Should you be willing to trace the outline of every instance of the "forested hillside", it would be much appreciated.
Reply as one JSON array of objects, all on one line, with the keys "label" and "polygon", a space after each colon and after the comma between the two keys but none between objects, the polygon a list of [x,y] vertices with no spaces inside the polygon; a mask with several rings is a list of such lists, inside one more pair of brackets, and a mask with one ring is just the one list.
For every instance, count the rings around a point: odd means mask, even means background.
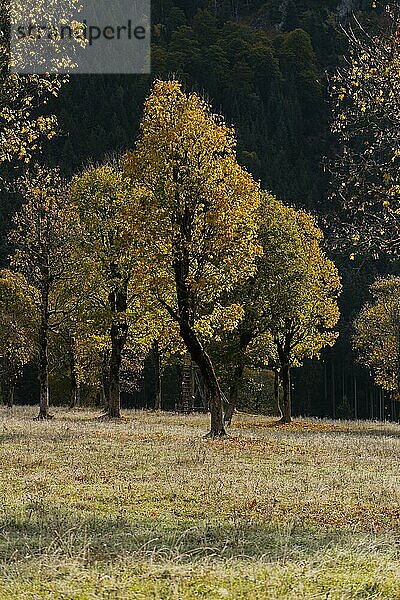
[{"label": "forested hillside", "polygon": [[[153,64],[151,77],[74,77],[62,95],[57,110],[65,137],[57,145],[57,160],[59,147],[65,168],[72,171],[88,158],[96,158],[131,145],[136,134],[143,100],[153,78],[174,75],[194,89],[204,93],[217,111],[221,111],[235,125],[239,135],[239,152],[241,160],[267,188],[289,201],[313,209],[319,207],[327,189],[321,168],[321,158],[329,149],[329,109],[325,101],[326,71],[336,65],[344,46],[337,24],[334,2],[322,7],[313,2],[293,3],[269,2],[198,2],[153,2]],[[84,147],[80,142],[83,133],[86,141]]]},{"label": "forested hillside", "polygon": [[[74,76],[50,108],[59,116],[60,135],[49,143],[49,155],[54,164],[60,164],[67,176],[77,172],[90,161],[97,161],[131,147],[137,135],[144,100],[154,78],[174,76],[189,87],[207,97],[215,110],[222,113],[237,128],[239,160],[267,190],[288,203],[321,215],[329,214],[329,176],[324,170],[324,160],[334,153],[334,142],[330,132],[331,111],[327,93],[327,75],[337,67],[347,46],[341,28],[355,11],[361,19],[369,21],[378,17],[367,0],[328,0],[324,2],[287,0],[158,0],[153,2],[152,76]],[[350,322],[368,295],[368,286],[380,268],[377,263],[350,263],[347,255],[335,257],[343,278],[341,337],[335,349],[329,351],[319,366],[305,366],[297,375],[295,407],[299,412],[325,415],[352,416],[358,401],[358,415],[369,415],[374,390],[365,372],[354,366],[349,339]],[[2,248],[12,213],[19,204],[19,195],[4,192],[2,203]]]}]

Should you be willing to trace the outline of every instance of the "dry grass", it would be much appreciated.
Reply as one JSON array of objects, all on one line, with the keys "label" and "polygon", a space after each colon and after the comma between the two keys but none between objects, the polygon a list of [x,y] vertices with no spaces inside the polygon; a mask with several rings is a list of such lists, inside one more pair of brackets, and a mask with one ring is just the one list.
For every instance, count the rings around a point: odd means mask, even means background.
[{"label": "dry grass", "polygon": [[47,423],[33,421],[35,409],[17,409],[12,415],[5,409],[0,417],[0,599],[95,599],[100,598],[135,599],[248,598],[252,600],[314,598],[400,598],[399,536],[400,496],[400,425],[394,424],[301,420],[284,427],[258,417],[241,415],[225,440],[213,442],[202,439],[207,417],[131,412],[122,423],[98,421],[94,413],[55,411],[55,419]]}]

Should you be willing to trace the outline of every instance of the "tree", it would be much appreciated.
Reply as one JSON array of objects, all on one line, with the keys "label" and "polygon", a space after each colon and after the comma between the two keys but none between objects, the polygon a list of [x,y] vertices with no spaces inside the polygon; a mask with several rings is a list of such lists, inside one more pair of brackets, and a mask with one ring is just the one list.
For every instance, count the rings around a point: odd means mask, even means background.
[{"label": "tree", "polygon": [[14,400],[14,389],[23,366],[33,359],[36,353],[37,318],[35,305],[36,295],[36,290],[28,285],[24,277],[7,270],[1,270],[0,275],[0,357],[2,369],[2,378],[7,390],[7,405],[12,408]]},{"label": "tree", "polygon": [[[66,0],[61,3],[56,0],[48,0],[45,5],[28,0],[5,0],[1,3],[0,12],[0,82],[0,163],[15,159],[29,162],[33,154],[39,150],[41,141],[52,138],[56,134],[57,122],[55,115],[42,114],[50,98],[58,95],[62,86],[69,80],[65,75],[55,75],[60,68],[73,67],[73,56],[67,56],[65,44],[59,44],[55,36],[51,44],[55,51],[51,73],[36,75],[34,67],[41,60],[37,50],[41,46],[34,43],[34,33],[22,39],[10,41],[13,27],[17,27],[25,18],[25,23],[61,22],[70,24],[74,36],[78,43],[81,26],[72,19],[79,4],[78,0]],[[22,74],[26,68],[32,74]]]},{"label": "tree", "polygon": [[399,178],[400,156],[400,72],[399,64],[400,46],[400,6],[398,0],[391,0],[386,9],[386,15],[381,31],[376,35],[368,33],[357,21],[357,27],[348,33],[348,40],[350,45],[349,56],[344,66],[333,79],[331,91],[335,105],[334,132],[340,145],[340,154],[332,165],[334,194],[346,210],[348,218],[339,229],[339,236],[357,248],[376,254],[382,252],[396,255],[399,250],[400,183]]},{"label": "tree", "polygon": [[81,379],[79,368],[79,357],[78,348],[79,344],[87,345],[87,339],[78,337],[78,327],[76,322],[72,324],[73,319],[69,320],[61,319],[62,323],[59,324],[51,334],[49,342],[49,360],[51,377],[50,380],[59,378],[62,379],[68,378],[69,384],[69,405],[70,409],[76,408],[80,405]]},{"label": "tree", "polygon": [[227,422],[231,420],[238,390],[246,365],[259,368],[264,365],[279,374],[283,389],[282,411],[282,423],[291,422],[290,368],[299,365],[306,358],[317,357],[324,346],[333,345],[337,335],[331,331],[340,317],[336,300],[340,291],[340,279],[335,265],[325,255],[321,247],[322,233],[311,216],[302,211],[297,211],[284,205],[268,194],[264,194],[260,210],[260,223],[259,240],[263,250],[262,256],[257,259],[257,273],[239,289],[235,298],[244,307],[244,316],[233,335],[233,371],[231,376],[230,403],[225,417]]},{"label": "tree", "polygon": [[40,315],[38,337],[40,396],[40,404],[39,419],[49,419],[49,335],[52,328],[56,326],[62,310],[58,295],[60,284],[67,275],[74,246],[74,225],[75,219],[67,200],[67,195],[63,181],[58,171],[36,166],[33,174],[25,177],[21,184],[25,202],[20,212],[14,218],[14,229],[9,237],[15,249],[10,261],[12,269],[24,276],[28,284],[37,291],[36,305]]},{"label": "tree", "polygon": [[393,399],[400,400],[400,277],[391,277],[384,279],[378,279],[370,288],[373,300],[364,306],[354,323],[353,345],[358,355],[359,362],[371,371],[376,383],[392,394]]},{"label": "tree", "polygon": [[[259,202],[259,187],[248,173],[237,164],[234,131],[226,126],[222,118],[213,114],[206,102],[193,93],[186,95],[177,81],[157,81],[146,103],[141,126],[141,137],[133,153],[126,157],[126,170],[150,191],[148,211],[151,215],[153,230],[150,242],[154,250],[154,262],[149,271],[153,280],[151,291],[179,327],[181,337],[193,361],[198,365],[210,393],[211,437],[224,435],[221,391],[212,362],[205,346],[205,339],[213,325],[216,314],[221,315],[221,307],[217,303],[222,294],[254,273],[254,258],[260,251],[256,238],[256,213]],[[227,312],[229,322],[232,317],[232,309]]]},{"label": "tree", "polygon": [[97,323],[97,335],[105,351],[109,350],[109,362],[107,366],[106,397],[108,416],[112,418],[120,418],[120,378],[123,355],[129,335],[142,345],[151,346],[153,336],[142,326],[147,310],[143,292],[147,280],[146,273],[145,252],[146,228],[143,207],[143,189],[128,177],[115,165],[105,165],[97,168],[91,166],[83,174],[73,178],[70,188],[70,197],[79,219],[80,260],[95,276],[97,288],[88,304],[88,312],[92,314],[91,320]]},{"label": "tree", "polygon": [[95,273],[91,272],[88,265],[80,260],[81,259],[76,237],[75,241],[71,244],[67,267],[63,276],[52,293],[52,297],[57,298],[57,317],[52,319],[49,343],[49,361],[53,372],[63,377],[67,374],[70,385],[70,392],[69,405],[71,409],[80,405],[80,393],[81,385],[85,379],[83,371],[83,364],[87,362],[86,355],[92,355],[92,345],[90,337],[92,332],[88,308],[88,304],[97,290],[97,283]]},{"label": "tree", "polygon": [[265,299],[270,320],[269,329],[264,339],[259,339],[268,347],[270,339],[275,350],[275,359],[279,365],[283,391],[282,410],[282,422],[286,423],[291,421],[290,370],[292,366],[299,366],[304,359],[318,357],[322,348],[333,345],[337,337],[336,333],[332,331],[339,319],[340,312],[336,301],[341,290],[339,274],[333,262],[325,256],[322,246],[323,234],[316,224],[314,218],[304,212],[285,207],[274,199],[270,199],[264,207],[266,220],[262,223],[261,237],[265,253]]}]

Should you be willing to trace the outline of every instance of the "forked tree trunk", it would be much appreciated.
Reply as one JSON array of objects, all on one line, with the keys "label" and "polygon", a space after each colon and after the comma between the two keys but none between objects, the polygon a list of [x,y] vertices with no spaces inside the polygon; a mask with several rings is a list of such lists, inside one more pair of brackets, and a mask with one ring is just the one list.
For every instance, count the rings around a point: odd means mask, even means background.
[{"label": "forked tree trunk", "polygon": [[42,303],[41,318],[39,336],[39,373],[40,395],[40,403],[38,419],[43,420],[50,418],[49,411],[49,387],[48,364],[48,343],[49,313],[48,305],[49,297],[49,290],[47,286],[42,293]]},{"label": "forked tree trunk", "polygon": [[161,356],[158,341],[154,339],[153,346],[153,355],[154,367],[155,389],[154,406],[154,410],[161,410],[162,406],[161,385]]},{"label": "forked tree trunk", "polygon": [[127,301],[127,284],[120,289],[110,294],[109,299],[110,306],[113,314],[113,322],[110,329],[111,343],[111,352],[109,370],[108,418],[120,418],[121,414],[120,401],[120,374],[122,362],[122,356],[128,333],[128,327],[126,319]]},{"label": "forked tree trunk", "polygon": [[291,401],[290,378],[290,371],[289,362],[285,361],[281,368],[281,377],[283,393],[282,401],[280,405],[281,412],[282,416],[281,421],[283,423],[290,423],[292,419],[291,410]]},{"label": "forked tree trunk", "polygon": [[[206,386],[209,390],[210,400],[211,427],[207,437],[218,438],[226,435],[223,420],[223,406],[221,390],[211,361],[199,339],[193,327],[194,318],[193,311],[194,298],[189,284],[190,262],[189,248],[192,241],[192,230],[193,226],[191,212],[187,207],[183,215],[179,219],[179,226],[181,238],[177,237],[174,244],[175,257],[173,265],[174,271],[178,312],[173,314],[179,324],[181,337],[192,359],[197,365],[201,373]],[[177,173],[174,178],[177,179]]]},{"label": "forked tree trunk", "polygon": [[201,373],[210,395],[210,407],[211,423],[210,430],[207,437],[213,438],[218,438],[226,435],[223,420],[223,407],[221,391],[210,358],[198,339],[195,331],[186,323],[180,322],[180,328],[181,336],[192,359],[197,365]]}]

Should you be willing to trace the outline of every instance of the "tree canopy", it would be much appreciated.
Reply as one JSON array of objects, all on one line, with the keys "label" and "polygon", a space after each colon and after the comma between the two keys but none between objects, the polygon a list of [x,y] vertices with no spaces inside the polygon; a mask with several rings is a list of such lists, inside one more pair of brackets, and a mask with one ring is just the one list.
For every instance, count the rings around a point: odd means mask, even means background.
[{"label": "tree canopy", "polygon": [[281,418],[286,422],[291,420],[289,371],[291,367],[302,365],[303,359],[318,357],[323,347],[334,345],[337,335],[333,330],[339,319],[337,300],[341,290],[340,278],[333,262],[326,256],[322,246],[323,235],[312,216],[287,206],[268,194],[263,194],[260,212],[259,241],[264,253],[257,260],[257,270],[254,276],[239,289],[237,299],[243,303],[244,316],[233,335],[238,340],[233,346],[236,350],[234,361],[236,366],[232,381],[235,390],[235,376],[241,377],[244,365],[262,365],[279,371],[284,392]]},{"label": "tree canopy", "polygon": [[[190,354],[201,370],[211,392],[212,436],[223,434],[221,393],[212,364],[204,346],[205,332],[221,319],[222,310],[218,303],[222,294],[251,275],[255,268],[254,258],[261,252],[257,240],[256,216],[260,196],[259,187],[248,172],[238,165],[236,157],[236,142],[233,130],[227,126],[221,117],[212,113],[207,103],[194,93],[185,94],[177,81],[158,81],[155,85],[145,105],[141,128],[141,135],[134,152],[126,157],[126,171],[150,192],[148,209],[152,216],[154,230],[149,241],[155,252],[154,267],[151,271],[152,292],[171,317],[179,326],[181,336]],[[230,306],[226,312],[229,327],[235,307]]]},{"label": "tree canopy", "polygon": [[360,363],[367,367],[373,375],[375,382],[390,393],[394,399],[399,400],[400,396],[400,277],[380,278],[369,288],[373,299],[364,306],[354,323],[354,330],[353,341]]},{"label": "tree canopy", "polygon": [[362,251],[377,254],[381,252],[398,254],[400,183],[399,177],[400,157],[400,16],[397,0],[392,0],[387,7],[383,24],[377,34],[368,33],[358,22],[348,35],[350,47],[349,55],[346,63],[333,78],[331,91],[336,104],[333,130],[340,144],[340,153],[333,165],[334,193],[348,213],[346,217],[339,216],[344,222],[339,231],[339,237],[344,236],[350,244]]}]

